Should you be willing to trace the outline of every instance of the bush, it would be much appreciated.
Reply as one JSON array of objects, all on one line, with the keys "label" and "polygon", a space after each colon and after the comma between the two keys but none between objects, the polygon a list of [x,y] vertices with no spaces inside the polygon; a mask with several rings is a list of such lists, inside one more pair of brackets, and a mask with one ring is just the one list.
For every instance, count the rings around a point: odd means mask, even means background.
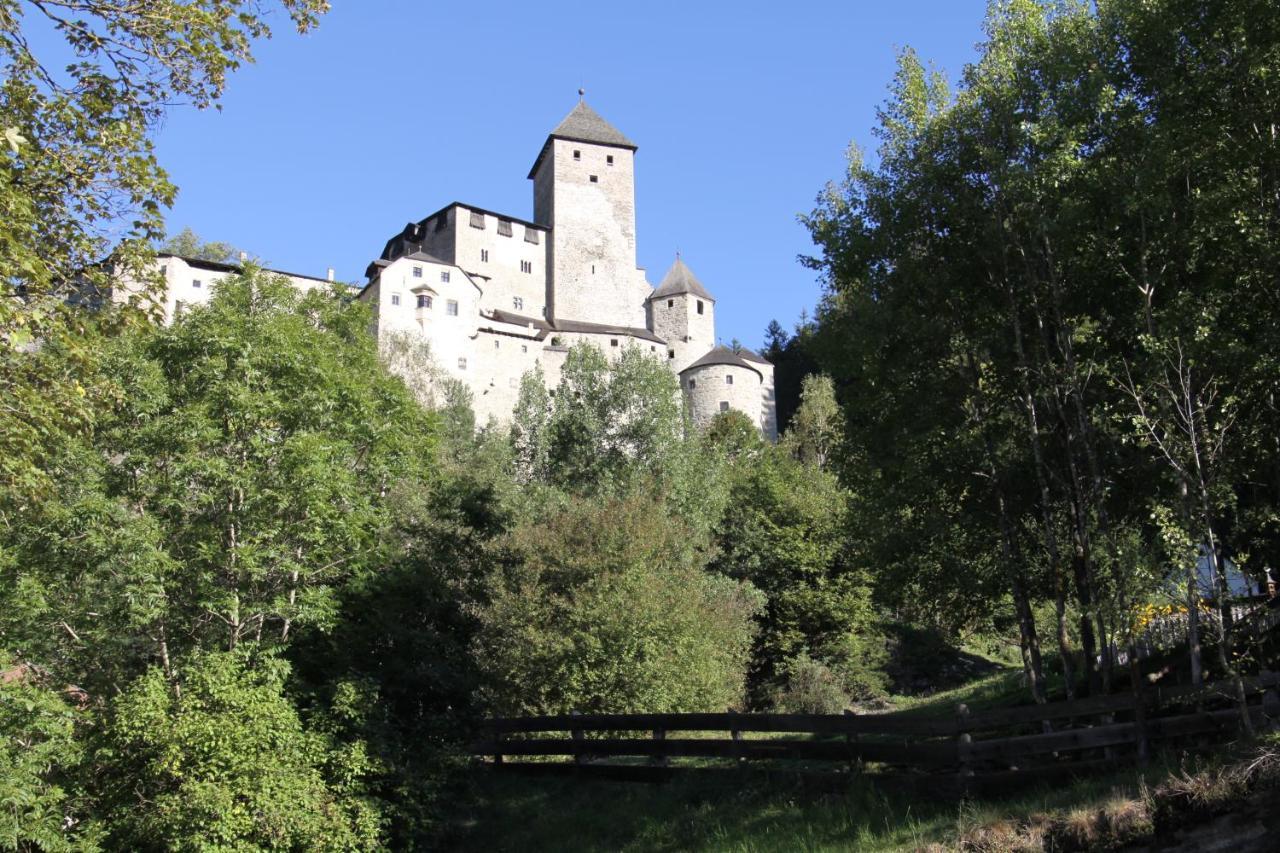
[{"label": "bush", "polygon": [[157,668],[138,678],[114,703],[98,762],[108,775],[106,808],[111,844],[115,849],[260,849],[359,850],[377,847],[380,820],[377,811],[360,794],[360,783],[369,766],[361,744],[339,747],[305,727],[283,690],[285,667],[276,660],[252,669],[241,656],[228,653],[196,654],[180,665],[172,682]]},{"label": "bush", "polygon": [[778,710],[785,713],[828,714],[841,713],[850,703],[839,676],[824,664],[811,658],[804,653],[789,661],[784,673],[784,686],[777,694],[775,705]]},{"label": "bush", "polygon": [[686,526],[668,514],[661,499],[642,495],[610,500],[573,499],[544,518],[520,525],[505,541],[505,565],[491,578],[489,603],[479,612],[480,628],[474,648],[484,683],[483,697],[495,711],[508,714],[582,712],[662,712],[722,710],[741,702],[759,596],[749,585],[704,572],[705,555]]}]

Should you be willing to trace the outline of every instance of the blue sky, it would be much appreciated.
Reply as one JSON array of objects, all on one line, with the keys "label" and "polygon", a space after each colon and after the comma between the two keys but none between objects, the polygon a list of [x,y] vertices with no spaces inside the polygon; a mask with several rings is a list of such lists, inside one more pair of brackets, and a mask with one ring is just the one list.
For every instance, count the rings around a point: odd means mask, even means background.
[{"label": "blue sky", "polygon": [[204,238],[229,241],[286,270],[321,275],[331,265],[341,280],[362,281],[365,267],[400,227],[456,200],[524,218],[531,217],[532,189],[526,175],[547,134],[576,103],[578,86],[586,87],[588,103],[637,143],[638,261],[655,285],[678,251],[717,299],[718,333],[757,347],[771,318],[789,326],[821,296],[815,276],[795,259],[813,248],[796,215],[810,210],[825,182],[840,177],[849,143],[873,149],[872,128],[900,47],[911,46],[955,80],[980,39],[985,0],[753,3],[687,2],[410,2],[406,0],[336,0],[316,31],[300,38],[280,22],[275,39],[258,47],[258,62],[232,76],[222,112],[175,109],[158,134],[158,154],[182,192],[168,218],[172,233],[190,225]]}]

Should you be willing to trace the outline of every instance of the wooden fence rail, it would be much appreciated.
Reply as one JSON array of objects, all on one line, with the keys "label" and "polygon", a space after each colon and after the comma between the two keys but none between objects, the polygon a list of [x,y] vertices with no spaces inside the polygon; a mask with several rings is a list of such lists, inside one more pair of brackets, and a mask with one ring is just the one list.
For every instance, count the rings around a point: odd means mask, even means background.
[{"label": "wooden fence rail", "polygon": [[[1112,722],[1114,715],[1135,712],[1136,702],[1132,693],[972,713],[961,705],[953,718],[926,718],[907,712],[861,715],[703,713],[685,714],[578,714],[489,719],[482,726],[488,736],[472,745],[472,754],[502,763],[506,757],[567,757],[580,767],[609,758],[647,758],[654,769],[667,767],[671,758],[848,762],[865,761],[916,769],[953,770],[965,776],[975,773],[1002,773],[1048,761],[1060,766],[1078,753],[1136,745],[1144,736],[1147,741],[1193,736],[1231,736],[1241,721],[1239,708],[1185,711],[1234,695],[1234,684],[1226,680],[1199,688],[1179,687],[1145,691],[1140,698],[1145,709],[1168,711],[1162,716],[1148,716],[1143,724],[1134,721]],[[1279,674],[1266,672],[1243,680],[1247,696],[1262,693],[1262,701],[1249,707],[1255,727],[1280,720]],[[730,738],[671,738],[673,732],[729,732]],[[1065,720],[1067,727],[1031,734],[1008,734],[1032,723],[1048,728]],[[744,739],[742,733],[808,735],[806,739],[773,737]],[[995,737],[975,738],[981,732],[999,732]],[[644,731],[649,737],[626,736]]]}]

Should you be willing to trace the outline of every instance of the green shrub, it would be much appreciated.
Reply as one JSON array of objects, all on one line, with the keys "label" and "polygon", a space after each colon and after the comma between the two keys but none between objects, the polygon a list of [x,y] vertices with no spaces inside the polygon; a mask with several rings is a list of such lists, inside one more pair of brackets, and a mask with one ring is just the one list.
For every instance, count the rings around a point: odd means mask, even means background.
[{"label": "green shrub", "polygon": [[612,500],[575,499],[541,519],[522,524],[506,539],[504,564],[491,579],[489,603],[481,609],[479,633],[474,648],[484,683],[483,697],[499,713],[614,712],[661,712],[722,710],[741,702],[759,596],[749,585],[704,572],[705,555],[686,526],[667,512],[659,498],[639,494]]},{"label": "green shrub", "polygon": [[106,808],[111,844],[115,849],[262,849],[357,850],[377,847],[380,819],[377,810],[361,794],[361,781],[370,767],[361,744],[338,746],[305,726],[282,689],[285,667],[275,660],[251,669],[242,657],[227,653],[195,654],[180,665],[172,681],[156,668],[136,680],[115,702],[97,762],[109,776]]}]

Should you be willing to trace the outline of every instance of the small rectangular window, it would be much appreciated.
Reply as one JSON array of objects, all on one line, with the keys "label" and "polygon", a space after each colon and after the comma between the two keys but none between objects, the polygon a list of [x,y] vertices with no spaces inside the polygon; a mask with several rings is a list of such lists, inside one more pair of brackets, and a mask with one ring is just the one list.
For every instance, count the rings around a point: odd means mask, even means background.
[{"label": "small rectangular window", "polygon": [[440,272],[440,281],[446,283],[450,281],[450,271],[445,270]]},{"label": "small rectangular window", "polygon": [[527,353],[528,351],[527,345],[522,345],[521,348],[522,353]]},{"label": "small rectangular window", "polygon": [[174,318],[181,317],[185,311],[186,305],[185,301],[177,300],[174,306]]},{"label": "small rectangular window", "polygon": [[435,230],[438,232],[446,229],[448,222],[448,214],[446,212],[440,214],[435,223]]},{"label": "small rectangular window", "polygon": [[520,297],[513,297],[513,306],[514,310],[523,310],[523,299]]},{"label": "small rectangular window", "polygon": [[511,237],[513,233],[512,221],[500,219],[498,223],[498,234],[501,236]]},{"label": "small rectangular window", "polygon": [[447,314],[450,316],[458,316],[458,304],[457,300],[447,300]]},{"label": "small rectangular window", "polygon": [[526,227],[525,230],[524,241],[536,245],[540,243],[539,233],[535,228]]},{"label": "small rectangular window", "polygon": [[696,306],[697,314],[702,315],[704,312],[704,304],[701,300],[697,300]]},{"label": "small rectangular window", "polygon": [[432,296],[425,294],[420,294],[417,298],[417,308],[430,309],[432,306]]},{"label": "small rectangular window", "polygon": [[727,412],[729,409],[729,403],[725,401],[720,401],[720,412]]},{"label": "small rectangular window", "polygon": [[667,303],[668,308],[674,307],[674,299],[669,299]]},{"label": "small rectangular window", "polygon": [[619,343],[618,339],[611,339],[610,342],[611,347],[618,347]]},{"label": "small rectangular window", "polygon": [[675,358],[675,354],[674,350],[669,350],[668,353],[668,357],[669,359],[673,359]]},{"label": "small rectangular window", "polygon": [[485,227],[485,216],[482,212],[476,211],[471,211],[470,216],[470,223],[471,227],[483,230]]},{"label": "small rectangular window", "polygon": [[588,180],[592,183],[598,183],[598,176],[596,175],[590,175]]},{"label": "small rectangular window", "polygon": [[412,269],[412,278],[422,278],[423,274],[423,268],[420,266],[414,266]]},{"label": "small rectangular window", "polygon": [[198,279],[194,279],[192,282],[192,287],[195,289],[202,289],[202,281]]},{"label": "small rectangular window", "polygon": [[400,294],[391,294],[391,303],[393,306],[397,306],[401,304],[400,298]]},{"label": "small rectangular window", "polygon": [[688,382],[688,387],[690,391],[696,388],[696,380],[691,378]]},{"label": "small rectangular window", "polygon": [[481,262],[488,262],[489,258],[489,253],[487,249],[481,249]]},{"label": "small rectangular window", "polygon": [[614,155],[607,155],[606,160],[607,165],[614,165]]},{"label": "small rectangular window", "polygon": [[532,261],[520,261],[521,271],[525,273],[532,273]]},{"label": "small rectangular window", "polygon": [[725,375],[725,381],[726,385],[734,385],[734,377],[731,375]]},{"label": "small rectangular window", "polygon": [[573,152],[573,159],[576,161],[581,160],[581,151],[576,149]]},{"label": "small rectangular window", "polygon": [[494,341],[494,348],[499,350],[500,346],[500,340],[496,339]]},{"label": "small rectangular window", "polygon": [[[458,362],[458,368],[465,370],[467,367],[467,361],[466,357],[459,357]],[[726,405],[725,403],[721,405]]]}]

